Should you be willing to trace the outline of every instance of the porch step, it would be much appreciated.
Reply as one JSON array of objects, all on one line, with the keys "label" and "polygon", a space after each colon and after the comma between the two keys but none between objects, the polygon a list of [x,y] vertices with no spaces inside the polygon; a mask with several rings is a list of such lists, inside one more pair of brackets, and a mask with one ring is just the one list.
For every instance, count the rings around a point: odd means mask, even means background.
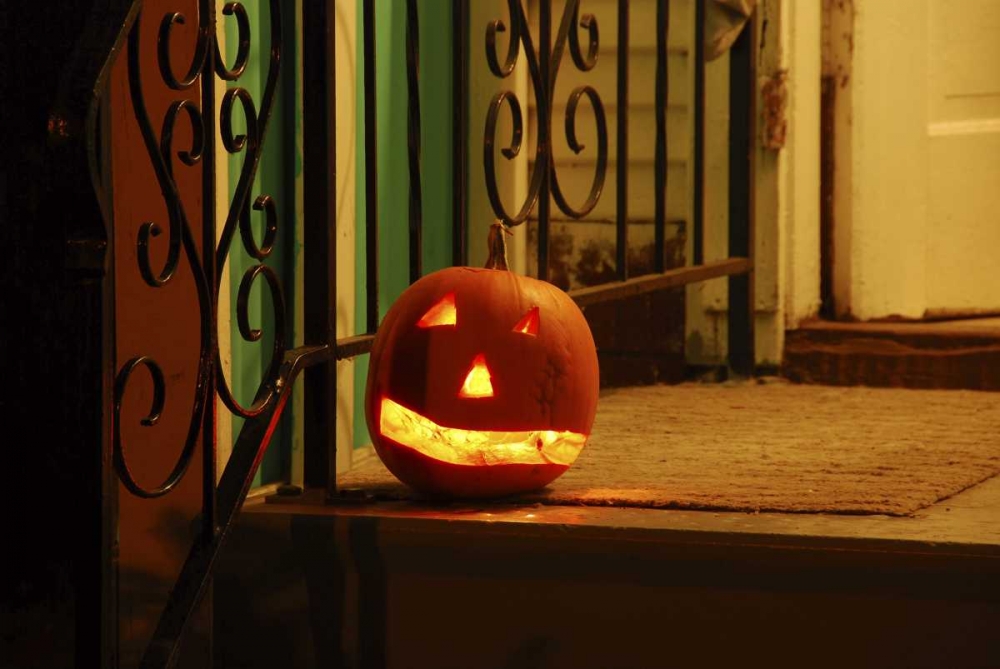
[{"label": "porch step", "polygon": [[770,667],[953,668],[1000,666],[1000,529],[996,521],[1000,500],[1000,479],[995,478],[908,517],[722,513],[562,506],[381,503],[366,505],[324,505],[320,494],[247,507],[221,557],[214,588],[216,666],[260,667],[505,668],[544,667],[550,669],[766,666]]},{"label": "porch step", "polygon": [[804,324],[798,330],[787,331],[782,374],[794,382],[833,385],[859,385],[889,387],[988,390],[1000,390],[1000,317],[935,322],[910,322],[846,323],[819,321]]}]

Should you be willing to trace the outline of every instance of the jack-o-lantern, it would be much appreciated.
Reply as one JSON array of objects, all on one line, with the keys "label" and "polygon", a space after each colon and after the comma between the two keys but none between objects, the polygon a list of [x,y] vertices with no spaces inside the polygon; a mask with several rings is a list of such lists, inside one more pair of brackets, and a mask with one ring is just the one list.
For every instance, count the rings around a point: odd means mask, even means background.
[{"label": "jack-o-lantern", "polygon": [[551,284],[507,271],[503,228],[498,222],[490,231],[490,258],[486,268],[452,267],[429,274],[410,286],[390,308],[373,342],[366,393],[366,419],[375,448],[387,468],[404,483],[425,493],[459,497],[493,497],[541,488],[565,472],[581,452],[593,425],[598,397],[598,365],[594,342],[585,318],[571,298]]}]

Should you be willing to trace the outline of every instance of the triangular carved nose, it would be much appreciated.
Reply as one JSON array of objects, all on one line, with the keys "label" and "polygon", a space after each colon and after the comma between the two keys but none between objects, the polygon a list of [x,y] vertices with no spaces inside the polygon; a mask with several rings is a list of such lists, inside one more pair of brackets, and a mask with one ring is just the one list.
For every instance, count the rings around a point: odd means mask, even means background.
[{"label": "triangular carved nose", "polygon": [[490,372],[487,366],[484,354],[478,354],[473,361],[472,366],[467,374],[458,396],[465,398],[484,398],[493,397],[494,395]]}]

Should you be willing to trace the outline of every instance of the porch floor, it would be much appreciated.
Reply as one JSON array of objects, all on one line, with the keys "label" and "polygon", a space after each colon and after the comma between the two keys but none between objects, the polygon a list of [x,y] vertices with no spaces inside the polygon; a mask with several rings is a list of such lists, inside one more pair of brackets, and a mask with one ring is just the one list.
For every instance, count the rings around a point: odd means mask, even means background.
[{"label": "porch floor", "polygon": [[594,538],[646,541],[669,536],[677,540],[726,545],[799,548],[836,551],[845,549],[904,555],[913,554],[987,558],[1000,570],[1000,477],[994,477],[906,516],[806,513],[700,511],[609,506],[552,505],[537,503],[436,503],[424,501],[383,501],[328,503],[317,489],[295,497],[276,496],[248,501],[245,509],[249,514],[313,516],[348,519],[378,519],[382,532],[455,533],[478,532],[515,537],[563,536],[579,532]]},{"label": "porch floor", "polygon": [[[508,501],[554,505],[612,506],[727,511],[908,515],[1000,474],[1000,443],[994,429],[1000,422],[1000,395],[982,392],[795,385],[779,379],[762,379],[757,382],[666,385],[618,389],[602,394],[593,434],[575,466],[544,490]],[[379,500],[421,500],[420,496],[396,481],[375,457],[341,478],[340,485]]]},{"label": "porch floor", "polygon": [[[698,510],[670,504],[655,506],[639,495],[624,503],[629,490],[603,492],[600,500],[581,500],[595,475],[605,491],[612,485],[621,454],[587,461],[587,451],[607,438],[613,447],[615,434],[602,433],[600,415],[593,437],[576,466],[539,494],[503,500],[453,502],[423,499],[395,480],[374,456],[341,480],[341,488],[360,486],[332,503],[317,490],[293,497],[271,496],[266,504],[248,503],[250,513],[312,515],[349,519],[377,519],[383,532],[480,533],[539,538],[564,536],[567,531],[612,541],[708,542],[714,545],[783,546],[826,552],[848,549],[901,555],[936,554],[1000,560],[1000,442],[996,436],[1000,394],[982,392],[820,387],[770,380],[765,383],[694,384],[614,390],[602,398],[603,413],[623,399],[656,396],[671,400],[674,414],[684,409],[681,397],[698,404],[700,413],[688,417],[686,447],[697,449],[727,435],[738,435],[737,462],[720,460],[719,450],[704,452],[700,464],[687,462],[663,481],[654,481],[655,471],[644,476],[662,492],[674,484],[690,486],[677,471],[698,479],[703,490],[717,483],[729,506]],[[805,472],[825,469],[835,472],[825,478],[840,490],[879,491],[885,481],[896,487],[896,497],[876,494],[867,513],[851,507],[836,508],[836,496],[823,494],[835,504],[825,511],[813,509],[816,483],[795,478]],[[741,471],[764,488],[783,488],[784,510],[766,511],[744,505],[749,485],[724,488]],[[784,461],[803,460],[809,467],[772,470],[752,463],[770,444],[787,439]],[[835,465],[851,450],[881,453],[865,471]],[[912,506],[904,512],[877,511],[889,499],[903,500]],[[671,420],[666,416],[657,424],[643,423],[646,434]],[[663,433],[659,435],[665,453],[676,452]],[[906,459],[905,450],[921,453],[926,457]],[[702,436],[691,447],[692,432]]]}]

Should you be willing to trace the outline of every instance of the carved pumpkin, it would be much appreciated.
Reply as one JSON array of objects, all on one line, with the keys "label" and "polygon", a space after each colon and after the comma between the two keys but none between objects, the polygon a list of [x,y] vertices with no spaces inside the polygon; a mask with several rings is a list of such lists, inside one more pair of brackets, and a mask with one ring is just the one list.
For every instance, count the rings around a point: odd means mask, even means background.
[{"label": "carved pumpkin", "polygon": [[507,271],[502,228],[498,222],[490,232],[491,256],[486,268],[453,267],[427,275],[408,288],[390,308],[373,342],[366,393],[366,418],[374,446],[387,468],[406,485],[430,494],[463,497],[493,497],[541,488],[565,472],[578,456],[590,432],[596,411],[599,381],[595,344],[584,316],[566,293],[551,284]]}]

